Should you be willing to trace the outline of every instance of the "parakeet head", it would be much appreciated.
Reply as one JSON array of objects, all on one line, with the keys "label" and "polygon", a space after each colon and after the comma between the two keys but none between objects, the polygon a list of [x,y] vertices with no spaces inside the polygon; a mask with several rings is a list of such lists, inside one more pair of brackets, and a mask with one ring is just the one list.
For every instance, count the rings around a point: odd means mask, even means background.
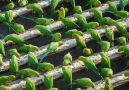
[{"label": "parakeet head", "polygon": [[105,29],[108,28],[108,25],[105,25],[104,27]]},{"label": "parakeet head", "polygon": [[92,54],[93,52],[91,48],[84,48],[83,50],[83,54],[87,56]]},{"label": "parakeet head", "polygon": [[74,33],[72,36],[72,38],[76,38],[80,35]]},{"label": "parakeet head", "polygon": [[106,86],[108,84],[109,86],[110,82],[110,78],[108,77],[107,77],[105,79]]},{"label": "parakeet head", "polygon": [[86,58],[84,56],[80,56],[79,55],[78,60],[84,61]]},{"label": "parakeet head", "polygon": [[119,47],[118,48],[118,52],[123,51],[124,51],[125,47],[126,46],[121,46]]},{"label": "parakeet head", "polygon": [[35,74],[38,78],[40,76],[39,72],[35,71]]},{"label": "parakeet head", "polygon": [[10,80],[13,80],[17,78],[13,75],[11,75],[7,78]]},{"label": "parakeet head", "polygon": [[49,19],[52,24],[54,21],[54,19]]}]

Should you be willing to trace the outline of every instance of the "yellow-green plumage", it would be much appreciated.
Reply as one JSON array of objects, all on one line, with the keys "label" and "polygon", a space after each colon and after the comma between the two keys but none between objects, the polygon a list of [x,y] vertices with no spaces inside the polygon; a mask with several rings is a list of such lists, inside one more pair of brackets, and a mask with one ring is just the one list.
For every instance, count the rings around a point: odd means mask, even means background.
[{"label": "yellow-green plumage", "polygon": [[4,37],[4,41],[6,42],[10,40],[11,41],[15,44],[20,43],[18,44],[23,44],[24,42],[24,41],[19,35],[15,34],[10,34]]},{"label": "yellow-green plumage", "polygon": [[3,63],[3,56],[4,55],[0,54],[0,67]]},{"label": "yellow-green plumage", "polygon": [[84,15],[76,14],[73,15],[76,19],[77,17],[78,23],[81,27],[84,27],[85,24],[86,26],[87,22],[87,21]]},{"label": "yellow-green plumage", "polygon": [[112,78],[113,74],[113,70],[109,68],[102,68],[101,71],[103,76],[106,77]]},{"label": "yellow-green plumage", "polygon": [[90,12],[93,12],[94,13],[94,17],[99,20],[99,19],[103,18],[102,11],[100,9],[96,8],[92,8],[91,7]]},{"label": "yellow-green plumage", "polygon": [[93,50],[90,48],[84,48],[83,51],[83,55],[85,56],[89,56],[93,54]]},{"label": "yellow-green plumage", "polygon": [[62,67],[63,75],[63,80],[69,84],[72,84],[72,71],[68,69],[64,66]]},{"label": "yellow-green plumage", "polygon": [[99,23],[97,22],[90,22],[84,25],[84,30],[86,31],[88,29],[93,29],[97,27],[98,25],[99,27]]},{"label": "yellow-green plumage", "polygon": [[26,78],[26,90],[36,90],[36,87],[34,81],[29,78]]},{"label": "yellow-green plumage", "polygon": [[110,1],[107,2],[107,3],[109,7],[108,6],[108,10],[112,11],[113,12],[117,11],[117,7],[115,3]]},{"label": "yellow-green plumage", "polygon": [[14,11],[10,10],[5,12],[5,17],[8,22],[11,22],[12,21],[14,17],[13,12]]},{"label": "yellow-green plumage", "polygon": [[48,90],[60,90],[57,88],[51,88],[49,89],[45,89]]},{"label": "yellow-green plumage", "polygon": [[117,11],[113,13],[118,17],[123,18],[127,18],[129,16],[129,12],[127,11]]},{"label": "yellow-green plumage", "polygon": [[88,34],[89,32],[93,40],[95,40],[97,42],[101,41],[101,38],[97,30],[92,29],[88,29]]},{"label": "yellow-green plumage", "polygon": [[43,11],[40,5],[35,3],[33,4],[29,4],[27,7],[27,9],[31,9],[34,13],[36,13],[41,17],[43,17]]},{"label": "yellow-green plumage", "polygon": [[38,64],[39,70],[41,70],[39,69],[46,70],[46,71],[53,70],[54,69],[54,65],[50,63],[46,62],[42,62],[44,63],[40,63]]},{"label": "yellow-green plumage", "polygon": [[16,32],[20,33],[24,33],[25,31],[24,26],[22,24],[14,23],[12,25],[11,23],[12,29],[13,27],[16,31]]},{"label": "yellow-green plumage", "polygon": [[40,49],[38,48],[40,47],[36,46],[30,44],[28,45],[24,44],[23,46],[19,48],[19,51],[22,52],[31,52],[38,51]]},{"label": "yellow-green plumage", "polygon": [[113,90],[113,85],[111,83],[109,78],[107,76],[105,79],[105,85],[104,90]]},{"label": "yellow-green plumage", "polygon": [[77,47],[83,49],[87,47],[85,43],[85,42],[82,37],[77,34],[73,34],[72,37],[76,39],[76,41]]},{"label": "yellow-green plumage", "polygon": [[63,58],[63,62],[62,63],[64,66],[69,64],[72,60],[72,55],[69,53],[67,53]]},{"label": "yellow-green plumage", "polygon": [[60,18],[60,19],[64,24],[67,28],[79,28],[79,26],[74,22],[68,18]]},{"label": "yellow-green plumage", "polygon": [[73,10],[75,13],[82,14],[82,7],[80,6],[75,6]]},{"label": "yellow-green plumage", "polygon": [[101,47],[101,51],[104,51],[105,52],[109,50],[110,46],[110,42],[106,41],[99,41],[101,42],[97,42],[99,43]]},{"label": "yellow-green plumage", "polygon": [[9,83],[15,79],[15,76],[13,75],[10,75],[6,76],[0,76],[0,85],[1,85]]},{"label": "yellow-green plumage", "polygon": [[126,45],[126,38],[124,37],[119,37],[114,40],[116,40],[118,44],[122,45]]},{"label": "yellow-green plumage", "polygon": [[73,29],[69,30],[65,32],[65,36],[70,37],[72,37],[73,34],[77,34],[81,36],[83,35],[83,32],[76,29]]},{"label": "yellow-green plumage", "polygon": [[81,86],[82,87],[90,87],[94,88],[95,86],[95,84],[90,80],[92,79],[86,78],[78,78],[80,79],[76,79],[75,82],[77,84]]},{"label": "yellow-green plumage", "polygon": [[46,89],[49,89],[53,87],[53,76],[52,76],[49,74],[45,74],[44,77],[44,84]]},{"label": "yellow-green plumage", "polygon": [[38,64],[38,60],[35,54],[31,52],[29,52],[28,55],[28,61],[29,65],[30,65],[34,66]]},{"label": "yellow-green plumage", "polygon": [[10,71],[15,73],[19,71],[19,68],[17,59],[15,55],[13,55],[10,61],[9,67]]},{"label": "yellow-green plumage", "polygon": [[1,53],[4,57],[5,55],[5,49],[2,41],[0,41],[0,55]]},{"label": "yellow-green plumage", "polygon": [[10,4],[7,4],[5,8],[7,9],[5,10],[12,10],[15,6],[16,5],[12,2],[8,3]]},{"label": "yellow-green plumage", "polygon": [[1,85],[0,88],[0,90],[11,90],[11,88],[6,86]]},{"label": "yellow-green plumage", "polygon": [[48,25],[54,22],[54,19],[49,18],[51,19],[45,18],[37,18],[33,20],[35,21],[34,22],[38,25]]},{"label": "yellow-green plumage", "polygon": [[55,42],[56,42],[60,41],[62,36],[61,33],[54,33],[56,34],[52,34],[52,41]]},{"label": "yellow-green plumage", "polygon": [[35,76],[39,77],[40,74],[36,71],[32,69],[27,68],[25,69],[19,70],[17,74],[16,73],[16,77],[21,77],[22,78],[26,77]]},{"label": "yellow-green plumage", "polygon": [[100,52],[101,59],[101,63],[104,68],[111,68],[111,65],[110,58],[107,56],[102,52]]},{"label": "yellow-green plumage", "polygon": [[18,3],[20,7],[22,7],[28,4],[28,0],[20,0]]},{"label": "yellow-green plumage", "polygon": [[18,49],[11,49],[8,51],[10,56],[13,56],[14,55],[19,58],[20,56],[20,55],[17,50]]}]

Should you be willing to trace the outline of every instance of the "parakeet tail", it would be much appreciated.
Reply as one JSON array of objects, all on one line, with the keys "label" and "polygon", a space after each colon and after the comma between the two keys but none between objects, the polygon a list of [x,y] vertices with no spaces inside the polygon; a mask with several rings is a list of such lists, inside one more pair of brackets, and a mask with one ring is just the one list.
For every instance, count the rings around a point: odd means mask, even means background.
[{"label": "parakeet tail", "polygon": [[64,86],[64,87],[68,87],[76,84],[76,82],[74,82],[72,83]]},{"label": "parakeet tail", "polygon": [[18,14],[16,15],[20,17],[21,17],[21,18],[29,20],[34,21],[34,19],[25,17]]},{"label": "parakeet tail", "polygon": [[103,79],[103,78],[99,72],[100,71],[93,71],[96,75],[102,79]]},{"label": "parakeet tail", "polygon": [[124,69],[124,70],[128,68],[129,66],[128,64]]},{"label": "parakeet tail", "polygon": [[53,7],[51,10],[51,15],[50,15],[52,19],[54,17],[55,9]]},{"label": "parakeet tail", "polygon": [[40,59],[40,63],[39,61],[40,64],[43,60],[50,52],[47,52],[43,55],[42,56]]}]

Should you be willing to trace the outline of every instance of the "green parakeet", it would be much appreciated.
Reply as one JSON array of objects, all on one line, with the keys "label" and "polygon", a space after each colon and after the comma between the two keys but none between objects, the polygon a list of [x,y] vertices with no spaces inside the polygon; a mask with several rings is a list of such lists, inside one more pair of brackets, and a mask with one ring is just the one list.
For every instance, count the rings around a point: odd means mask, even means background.
[{"label": "green parakeet", "polygon": [[58,15],[58,19],[63,18],[65,18],[66,14],[68,9],[63,7],[62,7],[58,10],[57,11]]},{"label": "green parakeet", "polygon": [[75,6],[73,10],[74,12],[75,13],[82,14],[82,7],[80,6]]},{"label": "green parakeet", "polygon": [[104,90],[113,90],[113,85],[111,83],[109,78],[107,76],[105,79],[105,85]]},{"label": "green parakeet", "polygon": [[90,35],[91,35],[92,39],[96,41],[97,42],[101,41],[101,39],[100,35],[97,30],[91,29],[89,29],[87,30]]},{"label": "green parakeet", "polygon": [[63,80],[69,84],[72,84],[72,71],[68,69],[64,66],[62,66],[63,76]]},{"label": "green parakeet", "polygon": [[90,78],[78,78],[80,79],[76,79],[73,83],[80,85],[82,87],[90,87],[94,88],[95,86],[95,85],[91,80]]},{"label": "green parakeet", "polygon": [[89,56],[93,54],[93,50],[90,48],[84,48],[83,51],[83,55],[85,56]]},{"label": "green parakeet", "polygon": [[98,20],[100,21],[97,21],[101,24],[113,24],[111,23],[115,21],[109,17],[104,17]]},{"label": "green parakeet", "polygon": [[9,83],[15,79],[17,78],[13,75],[9,75],[7,76],[0,76],[0,85],[1,85]]},{"label": "green parakeet", "polygon": [[24,41],[19,35],[15,34],[10,34],[4,37],[4,41],[6,42],[10,40],[11,41],[15,44],[19,43],[22,44],[24,43]]},{"label": "green parakeet", "polygon": [[22,7],[28,4],[28,0],[19,0],[18,4],[21,8]]},{"label": "green parakeet", "polygon": [[42,62],[44,63],[38,63],[38,67],[39,71],[40,69],[44,70],[49,71],[54,69],[54,65],[50,63],[46,62]]},{"label": "green parakeet", "polygon": [[75,14],[73,15],[76,19],[77,17],[78,23],[81,27],[84,27],[85,24],[86,26],[87,22],[87,21],[84,15],[79,14]]},{"label": "green parakeet", "polygon": [[107,56],[102,52],[100,52],[101,59],[101,63],[104,68],[111,68],[111,65],[110,58]]},{"label": "green parakeet", "polygon": [[97,6],[101,5],[101,2],[99,0],[89,0],[87,4],[84,6],[88,6],[88,4],[91,8],[93,6]]},{"label": "green parakeet", "polygon": [[83,49],[87,47],[85,42],[81,36],[77,34],[73,34],[72,37],[75,38],[78,49],[79,48]]},{"label": "green parakeet", "polygon": [[46,27],[47,26],[40,25],[36,25],[34,28],[40,31],[42,35],[46,35],[51,36],[52,34],[51,30]]},{"label": "green parakeet", "polygon": [[103,78],[100,74],[94,62],[90,59],[83,56],[79,56],[78,60],[81,60],[84,64],[87,69],[89,69],[95,73],[98,77]]},{"label": "green parakeet", "polygon": [[16,57],[20,58],[20,54],[18,53],[17,49],[10,49],[8,52],[10,56],[11,56],[15,55]]},{"label": "green parakeet", "polygon": [[53,17],[55,13],[55,10],[59,2],[59,0],[51,0],[50,7],[51,5],[51,17]]},{"label": "green parakeet", "polygon": [[4,55],[0,54],[0,67],[3,63],[3,56]]},{"label": "green parakeet", "polygon": [[73,29],[69,30],[65,32],[65,36],[70,37],[72,37],[73,34],[77,34],[81,36],[83,35],[83,32],[76,29]]},{"label": "green parakeet", "polygon": [[7,9],[5,10],[12,10],[15,6],[16,5],[12,2],[8,3],[10,4],[7,4],[5,8]]},{"label": "green parakeet", "polygon": [[16,73],[16,77],[21,77],[22,78],[26,77],[35,76],[39,77],[40,75],[38,72],[32,69],[27,68],[25,69],[19,70],[17,74]]},{"label": "green parakeet", "polygon": [[128,77],[129,75],[129,71],[125,71],[127,72],[124,72],[124,76]]},{"label": "green parakeet", "polygon": [[15,55],[13,55],[10,61],[9,67],[10,71],[15,73],[19,71],[19,68],[17,59]]},{"label": "green parakeet", "polygon": [[36,46],[30,44],[28,45],[25,44],[19,48],[19,51],[22,52],[31,52],[38,51],[40,49],[38,48],[40,47]]},{"label": "green parakeet", "polygon": [[129,46],[121,46],[119,47],[118,48],[118,52],[123,51],[126,57],[128,57],[129,55],[128,51],[129,53]]},{"label": "green parakeet", "polygon": [[49,74],[45,74],[44,77],[44,84],[46,89],[49,89],[53,87],[53,76]]},{"label": "green parakeet", "polygon": [[6,86],[1,85],[0,88],[0,90],[11,90],[11,88]]},{"label": "green parakeet", "polygon": [[5,12],[5,17],[8,22],[11,22],[12,21],[14,17],[13,12],[14,11],[10,10]]},{"label": "green parakeet", "polygon": [[33,66],[34,67],[38,64],[38,60],[35,54],[31,52],[29,52],[28,55],[28,61],[29,65]]},{"label": "green parakeet", "polygon": [[1,53],[4,57],[5,55],[5,49],[2,41],[0,41],[0,55]]},{"label": "green parakeet", "polygon": [[118,44],[122,45],[126,45],[126,38],[124,37],[119,37],[114,40],[116,40]]},{"label": "green parakeet", "polygon": [[108,10],[111,10],[109,11],[113,12],[117,11],[117,7],[115,3],[110,1],[107,1],[108,7],[109,5]]},{"label": "green parakeet", "polygon": [[90,12],[93,12],[94,13],[94,17],[99,20],[99,19],[103,18],[102,11],[100,9],[96,8],[92,8],[91,7]]},{"label": "green parakeet", "polygon": [[113,70],[109,68],[102,68],[101,71],[103,76],[106,77],[112,78],[113,74]]},{"label": "green parakeet", "polygon": [[110,47],[110,43],[107,41],[101,41],[97,43],[100,44],[101,48],[101,51],[105,51],[104,52],[108,51]]},{"label": "green parakeet", "polygon": [[106,38],[110,41],[111,46],[114,46],[114,41],[113,43],[114,39],[114,32],[111,28],[110,30],[107,25],[104,26],[105,30],[105,34]]},{"label": "green parakeet", "polygon": [[126,28],[123,23],[119,22],[116,22],[116,21],[111,24],[115,25],[119,33],[123,34],[127,34],[128,33],[126,29]]},{"label": "green parakeet", "polygon": [[0,22],[5,22],[6,20],[7,19],[3,16],[4,15],[0,13]]},{"label": "green parakeet", "polygon": [[115,11],[114,14],[115,15],[118,17],[123,18],[127,18],[129,16],[129,12],[127,11]]},{"label": "green parakeet", "polygon": [[72,55],[69,53],[67,53],[63,58],[63,62],[61,63],[65,66],[69,64],[70,62],[71,64],[72,59]]},{"label": "green parakeet", "polygon": [[73,9],[75,6],[75,0],[65,0],[68,2],[72,5]]},{"label": "green parakeet", "polygon": [[87,29],[93,29],[99,26],[99,23],[97,22],[90,22],[84,25],[84,29],[82,30],[87,31]]},{"label": "green parakeet", "polygon": [[52,41],[55,42],[56,42],[60,41],[62,36],[61,33],[54,33],[56,34],[52,34]]},{"label": "green parakeet", "polygon": [[32,20],[38,25],[48,25],[53,23],[54,21],[54,19],[49,18],[51,19],[45,18],[37,18]]},{"label": "green parakeet", "polygon": [[20,33],[24,33],[25,31],[24,26],[22,24],[14,23],[10,25],[12,26],[12,28],[16,30],[16,32]]},{"label": "green parakeet", "polygon": [[43,17],[43,11],[40,5],[36,3],[32,3],[34,4],[29,4],[27,7],[27,9],[29,9],[33,11],[35,13],[36,13],[41,17]]},{"label": "green parakeet", "polygon": [[36,87],[34,81],[29,78],[26,78],[26,90],[36,90]]},{"label": "green parakeet", "polygon": [[64,23],[65,27],[70,28],[79,28],[79,26],[74,22],[68,18],[65,18],[61,17],[60,20]]},{"label": "green parakeet", "polygon": [[46,56],[51,53],[56,51],[61,44],[62,46],[63,42],[61,41],[57,42],[52,42],[48,45],[47,50],[44,54],[45,55],[42,55],[40,59],[40,64]]}]

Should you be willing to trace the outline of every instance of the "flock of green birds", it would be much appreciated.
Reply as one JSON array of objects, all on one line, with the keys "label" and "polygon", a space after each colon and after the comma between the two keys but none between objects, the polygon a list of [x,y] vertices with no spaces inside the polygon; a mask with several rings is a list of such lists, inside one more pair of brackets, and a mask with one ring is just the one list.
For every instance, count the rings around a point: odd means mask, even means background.
[{"label": "flock of green birds", "polygon": [[[10,0],[4,0],[7,2],[5,15],[0,14],[0,22],[7,26],[9,29],[9,33],[11,29],[12,31],[13,29],[14,34],[8,34],[7,36],[3,37],[5,42],[12,41],[14,45],[15,44],[20,44],[21,46],[18,50],[16,49],[12,49],[8,50],[8,52],[11,57],[9,65],[9,68],[12,74],[13,75],[4,76],[0,76],[0,90],[11,90],[11,88],[5,85],[9,83],[17,78],[26,78],[26,90],[36,90],[36,86],[33,80],[32,80],[28,77],[34,76],[39,77],[40,75],[40,71],[44,70],[48,71],[54,69],[54,65],[48,62],[43,62],[44,58],[48,55],[56,51],[63,43],[61,40],[62,35],[58,32],[56,33],[50,32],[52,31],[45,26],[51,24],[54,22],[54,18],[56,17],[65,24],[65,28],[71,29],[67,31],[66,30],[65,35],[66,37],[73,38],[76,40],[77,48],[78,48],[83,51],[83,56],[79,56],[78,59],[82,61],[86,67],[86,68],[91,70],[92,71],[99,77],[102,79],[105,79],[105,85],[104,90],[113,90],[113,85],[109,82],[113,75],[113,71],[111,67],[111,65],[110,58],[104,54],[109,50],[110,47],[114,46],[114,40],[117,44],[122,45],[118,49],[119,52],[123,51],[126,57],[129,57],[129,46],[125,46],[129,38],[129,33],[123,23],[118,22],[109,17],[103,17],[102,11],[97,8],[93,7],[96,6],[100,6],[101,4],[101,0],[86,0],[86,2],[85,6],[90,6],[91,8],[89,11],[94,14],[94,18],[96,19],[96,22],[87,22],[86,18],[82,14],[82,7],[80,6],[76,6],[75,4],[75,0],[64,0],[69,3],[70,3],[73,9],[74,14],[73,17],[77,18],[77,23],[74,22],[65,16],[68,11],[68,8],[61,7],[57,10],[56,8],[59,2],[59,0],[51,0],[51,13],[50,18],[45,18],[44,16],[44,12],[40,5],[37,4],[38,0],[18,0],[18,6],[16,6],[14,2]],[[36,56],[33,52],[39,50],[39,47],[27,43],[18,35],[25,32],[24,26],[20,24],[11,22],[14,18],[12,9],[16,7],[22,7],[27,6],[27,9],[31,9],[33,13],[39,16],[39,18],[30,18],[19,15],[18,16],[25,19],[33,21],[36,25],[33,27],[37,30],[43,35],[41,36],[46,36],[51,37],[52,42],[48,45],[47,50],[44,55],[40,58],[39,62]],[[94,88],[95,86],[94,82],[92,82],[90,78],[81,78],[74,80],[72,78],[72,71],[65,67],[68,65],[72,62],[72,55],[68,52],[64,57],[62,62],[63,80],[67,83],[66,87],[68,87],[72,90],[72,88],[76,84],[80,85],[82,87],[90,87]],[[85,57],[92,55],[94,51],[90,48],[88,48],[82,36],[84,32],[86,32],[90,34],[92,39],[101,46],[101,50],[100,54],[101,58],[101,64],[103,68],[101,70],[101,74],[93,61]],[[116,19],[129,17],[129,12],[125,10],[124,9],[128,1],[129,0],[119,0],[120,6],[120,10],[118,10],[116,4],[109,0],[104,1],[107,3],[109,7],[108,10],[104,11],[105,12],[113,14],[116,18]],[[20,58],[22,52],[28,53],[28,65],[32,67],[33,68],[28,68],[20,70],[19,69],[17,58]],[[48,73],[47,72],[44,76],[44,84],[46,89],[49,90],[57,90],[59,89],[53,87],[53,76],[52,76]],[[108,41],[106,41],[102,40],[100,35],[97,30],[94,29],[99,26],[104,24],[105,31],[105,35]],[[3,63],[3,59],[6,55],[5,52],[5,48],[2,41],[0,41],[0,64],[2,67]],[[108,25],[112,25],[116,26],[117,30],[121,35],[120,37],[116,38],[114,38],[114,32],[110,27],[109,29]],[[123,74],[126,76],[129,76],[129,72],[127,72]],[[127,62],[127,64],[126,68],[128,68],[129,64],[129,62]],[[82,30],[78,30],[78,28],[82,28]],[[77,88],[76,90],[82,90],[78,88]]]}]

